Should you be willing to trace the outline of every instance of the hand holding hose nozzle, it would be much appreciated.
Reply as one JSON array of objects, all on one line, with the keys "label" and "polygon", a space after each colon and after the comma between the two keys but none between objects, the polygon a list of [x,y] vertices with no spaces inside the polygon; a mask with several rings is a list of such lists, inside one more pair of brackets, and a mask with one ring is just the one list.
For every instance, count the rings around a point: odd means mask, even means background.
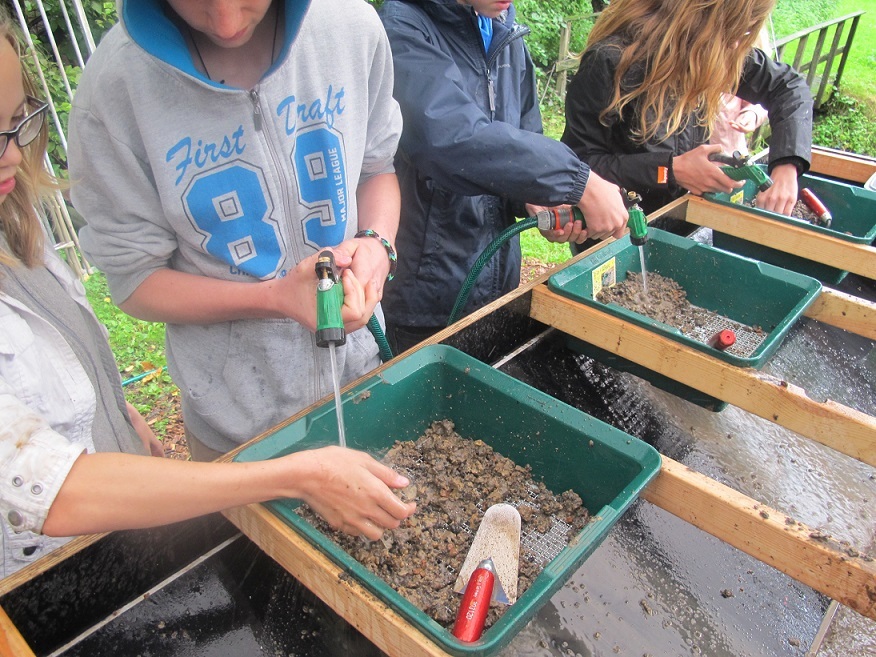
[{"label": "hand holding hose nozzle", "polygon": [[[562,230],[565,225],[571,221],[579,220],[586,226],[585,217],[578,207],[563,206],[543,210],[508,227],[483,250],[476,260],[462,286],[448,320],[448,325],[454,323],[461,315],[468,301],[471,290],[484,267],[495,254],[509,239],[525,230],[536,227],[542,230]],[[644,213],[638,205],[642,198],[638,194],[622,191],[628,210],[628,220],[627,225],[630,229],[632,242],[637,245],[643,245],[647,239],[647,224]]]},{"label": "hand holding hose nozzle", "polygon": [[726,165],[720,168],[730,178],[737,181],[751,180],[757,185],[759,192],[764,192],[770,188],[773,183],[770,177],[760,169],[757,165],[750,163],[749,159],[737,150],[731,156],[725,153],[719,152],[709,154],[708,159],[715,162]]},{"label": "hand holding hose nozzle", "polygon": [[[632,244],[641,245],[647,241],[647,223],[644,213],[639,205],[643,198],[637,192],[631,192],[621,189],[621,193],[629,216],[627,225],[630,230]],[[562,230],[565,225],[571,221],[579,220],[586,225],[584,216],[578,207],[563,206],[555,208],[549,208],[538,212],[534,217],[540,230]]]}]

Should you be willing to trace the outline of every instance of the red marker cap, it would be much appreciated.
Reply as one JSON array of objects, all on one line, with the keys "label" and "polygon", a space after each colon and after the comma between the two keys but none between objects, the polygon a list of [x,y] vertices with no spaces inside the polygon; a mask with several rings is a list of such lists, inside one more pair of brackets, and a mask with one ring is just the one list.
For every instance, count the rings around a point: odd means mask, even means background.
[{"label": "red marker cap", "polygon": [[724,329],[712,336],[708,342],[709,346],[722,351],[726,350],[736,342],[736,334],[731,329]]}]

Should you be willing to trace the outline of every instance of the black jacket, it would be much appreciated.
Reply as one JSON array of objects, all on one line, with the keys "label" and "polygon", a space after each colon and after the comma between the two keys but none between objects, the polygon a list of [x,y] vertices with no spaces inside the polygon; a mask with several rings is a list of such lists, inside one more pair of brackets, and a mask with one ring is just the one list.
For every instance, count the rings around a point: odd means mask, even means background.
[{"label": "black jacket", "polygon": [[[464,280],[481,251],[511,223],[524,202],[548,205],[579,202],[590,171],[567,146],[543,136],[533,66],[522,38],[529,30],[515,23],[513,6],[504,16],[493,20],[494,31],[490,51],[485,53],[475,13],[455,0],[386,0],[380,11],[392,47],[395,73],[395,96],[401,107],[404,124],[396,166],[401,187],[402,209],[397,244],[399,262],[395,279],[386,286],[382,304],[389,323],[406,326],[440,326],[445,325]],[[493,257],[473,290],[465,311],[470,312],[519,285],[520,245],[516,237]]]},{"label": "black jacket", "polygon": [[[671,156],[685,153],[708,142],[706,128],[691,120],[686,128],[661,142],[656,139],[641,145],[630,138],[637,121],[638,107],[626,106],[622,119],[616,114],[607,116],[607,126],[600,123],[599,115],[609,103],[612,94],[615,71],[621,55],[620,40],[614,38],[585,52],[566,95],[566,125],[562,141],[567,144],[600,175],[621,186],[639,192],[644,197],[643,208],[647,213],[657,209],[685,192],[670,181],[658,183],[658,167],[669,167]],[[770,139],[770,168],[782,162],[794,162],[801,174],[808,171],[811,154],[812,113],[813,101],[805,80],[788,65],[774,61],[755,48],[745,63],[737,95],[744,100],[763,105],[768,110],[772,135]],[[641,70],[630,72],[623,86],[630,89],[641,83],[645,73]]]}]

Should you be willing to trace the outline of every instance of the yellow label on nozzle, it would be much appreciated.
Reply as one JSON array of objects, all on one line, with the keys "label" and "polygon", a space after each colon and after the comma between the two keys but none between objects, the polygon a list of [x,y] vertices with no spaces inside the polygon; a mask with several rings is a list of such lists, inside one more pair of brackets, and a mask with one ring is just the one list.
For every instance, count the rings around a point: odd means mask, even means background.
[{"label": "yellow label on nozzle", "polygon": [[602,289],[614,286],[616,283],[616,260],[613,256],[612,258],[593,269],[591,273],[592,277],[593,298],[595,299]]}]

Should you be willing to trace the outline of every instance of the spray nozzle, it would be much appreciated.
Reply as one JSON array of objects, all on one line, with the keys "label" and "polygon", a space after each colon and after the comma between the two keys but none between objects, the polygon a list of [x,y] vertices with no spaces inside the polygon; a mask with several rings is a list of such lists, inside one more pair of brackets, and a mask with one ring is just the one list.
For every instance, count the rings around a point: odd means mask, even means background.
[{"label": "spray nozzle", "polygon": [[642,200],[641,195],[634,191],[627,191],[621,187],[621,192],[624,204],[628,211],[628,220],[627,225],[630,231],[630,239],[631,243],[637,246],[642,246],[648,241],[648,234],[647,221],[644,213],[639,204]]},{"label": "spray nozzle", "polygon": [[773,183],[770,177],[758,166],[750,162],[748,158],[739,151],[734,151],[731,156],[721,152],[709,154],[708,159],[715,162],[726,165],[722,167],[722,171],[730,178],[737,181],[752,180],[757,186],[759,192],[763,192],[770,188]]},{"label": "spray nozzle", "polygon": [[327,347],[331,344],[338,345],[345,344],[346,335],[341,314],[341,310],[344,302],[344,294],[332,252],[324,251],[319,254],[315,267],[317,279],[317,321],[316,342],[319,347]]}]

